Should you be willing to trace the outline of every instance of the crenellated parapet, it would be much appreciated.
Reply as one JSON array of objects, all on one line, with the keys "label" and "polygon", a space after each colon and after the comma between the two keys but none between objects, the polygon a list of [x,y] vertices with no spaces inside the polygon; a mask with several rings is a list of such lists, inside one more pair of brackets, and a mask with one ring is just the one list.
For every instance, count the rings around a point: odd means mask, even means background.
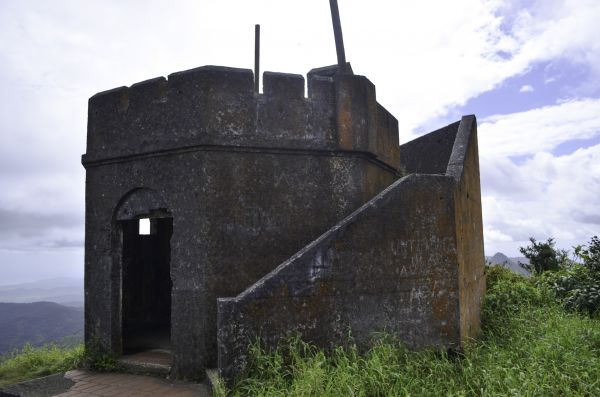
[{"label": "crenellated parapet", "polygon": [[161,77],[99,93],[89,99],[87,152],[83,161],[87,164],[101,160],[180,149],[199,147],[223,147],[337,151],[353,151],[367,153],[396,170],[399,166],[398,125],[396,119],[376,101],[375,87],[366,77],[353,75],[338,75],[330,76],[308,73],[308,97],[304,96],[305,81],[302,75],[267,72],[263,74],[263,94],[254,93],[252,70],[210,66],[198,68],[171,74],[167,78]]}]

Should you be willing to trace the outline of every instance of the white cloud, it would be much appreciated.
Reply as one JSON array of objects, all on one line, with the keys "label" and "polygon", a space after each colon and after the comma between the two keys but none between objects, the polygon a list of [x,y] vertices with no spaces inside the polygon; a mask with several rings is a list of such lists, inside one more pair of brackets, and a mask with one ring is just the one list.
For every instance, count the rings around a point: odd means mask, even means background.
[{"label": "white cloud", "polygon": [[[511,189],[511,179],[503,180],[506,187],[504,193],[497,192],[487,193],[484,188],[483,207],[486,232],[493,232],[485,235],[487,252],[503,251],[510,255],[516,255],[518,247],[526,245],[530,236],[540,239],[554,236],[561,247],[568,249],[574,245],[584,243],[600,232],[600,219],[596,203],[600,188],[600,145],[579,150],[569,155],[556,157],[546,153],[538,155],[531,160],[516,169],[516,179],[525,176],[543,187],[539,190],[535,189],[530,196],[526,197],[513,195]],[[503,236],[507,235],[511,237],[511,241],[498,238],[495,231],[501,231]]]},{"label": "white cloud", "polygon": [[[501,231],[487,225],[484,229],[484,234],[489,247],[489,242],[500,243],[507,242],[511,242],[513,241],[512,237],[506,234]],[[490,256],[494,252],[489,252]]]},{"label": "white cloud", "polygon": [[[574,245],[587,242],[591,236],[600,234],[600,214],[597,203],[600,192],[600,145],[579,149],[567,155],[558,156],[550,153],[556,146],[569,140],[588,138],[600,135],[600,100],[585,99],[519,113],[494,116],[482,122],[479,127],[480,158],[485,242],[487,254],[502,251],[509,255],[518,255],[518,247],[527,245],[529,236],[541,239],[554,236],[561,247],[569,249]],[[510,160],[509,156],[529,156],[518,164]]]},{"label": "white cloud", "polygon": [[[416,136],[414,129],[419,124],[435,127],[436,117],[441,120],[455,107],[461,106],[471,99],[498,86],[508,78],[526,73],[536,63],[559,59],[579,63],[592,71],[591,80],[581,81],[579,87],[573,87],[575,93],[580,92],[584,94],[600,87],[600,24],[596,23],[600,11],[600,2],[593,0],[552,1],[516,1],[482,1],[464,14],[466,18],[476,18],[477,22],[465,22],[465,30],[469,32],[467,37],[455,34],[442,23],[441,32],[452,32],[446,40],[444,48],[420,46],[424,52],[408,59],[417,62],[402,63],[403,74],[399,77],[400,89],[392,101],[401,110],[396,114],[400,117],[401,139],[406,142]],[[413,34],[406,33],[409,38],[427,34],[424,30],[436,25],[437,20],[423,26],[423,30],[415,29]],[[406,59],[406,52],[398,51],[398,60]],[[439,17],[452,18],[452,12],[448,10],[448,15],[441,13]],[[435,7],[431,2],[422,7]],[[428,78],[426,83],[420,77]],[[410,29],[415,27],[409,23]],[[455,38],[461,42],[453,42]]]},{"label": "white cloud", "polygon": [[532,155],[541,151],[550,151],[561,143],[575,139],[587,139],[600,134],[600,99],[582,99],[569,101],[556,105],[539,108],[528,111],[506,115],[497,115],[486,118],[479,122],[479,128],[480,156],[484,158]]},{"label": "white cloud", "polygon": [[585,62],[595,69],[600,71],[600,66],[594,63],[600,56],[600,48],[597,43],[599,28],[597,22],[597,17],[600,12],[600,3],[594,0],[572,0],[566,1],[552,0],[550,1],[535,1],[532,6],[520,11],[515,21],[513,31],[516,38],[522,45],[518,52],[520,56],[536,59],[550,59],[558,57],[570,57],[573,61]]},{"label": "white cloud", "polygon": [[523,85],[518,92],[523,93],[533,92],[534,90],[533,86],[529,85]]},{"label": "white cloud", "polygon": [[[261,63],[263,70],[287,71],[304,74],[312,67],[335,63],[335,51],[327,2],[317,0],[300,2],[246,1],[175,1],[168,4],[158,1],[87,1],[84,8],[80,3],[56,0],[50,7],[42,2],[9,1],[3,5],[11,11],[0,14],[3,31],[1,43],[8,62],[18,64],[19,74],[26,80],[77,90],[77,98],[82,99],[97,91],[205,64],[219,64],[252,68],[253,23],[262,23]],[[600,49],[596,39],[600,32],[594,16],[600,14],[600,3],[594,1],[540,2],[524,5],[519,1],[459,0],[451,2],[432,0],[370,4],[355,0],[340,4],[347,56],[357,73],[366,74],[377,85],[380,102],[399,117],[403,141],[408,140],[416,127],[446,114],[451,109],[484,92],[492,89],[508,78],[525,72],[533,63],[564,56],[600,69]],[[144,18],[138,17],[143,8]]]}]

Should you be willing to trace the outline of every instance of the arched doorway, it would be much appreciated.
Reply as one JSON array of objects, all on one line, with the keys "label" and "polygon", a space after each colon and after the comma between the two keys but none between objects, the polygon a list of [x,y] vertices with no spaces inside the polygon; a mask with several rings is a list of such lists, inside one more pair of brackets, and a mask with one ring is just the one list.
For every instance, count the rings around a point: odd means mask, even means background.
[{"label": "arched doorway", "polygon": [[171,272],[171,238],[173,231],[173,219],[164,202],[158,193],[149,189],[136,189],[125,196],[117,208],[115,215],[116,243],[114,247],[114,258],[117,264],[115,276],[120,280],[120,329],[121,353],[128,354],[151,350],[171,351],[171,295],[172,291]]}]

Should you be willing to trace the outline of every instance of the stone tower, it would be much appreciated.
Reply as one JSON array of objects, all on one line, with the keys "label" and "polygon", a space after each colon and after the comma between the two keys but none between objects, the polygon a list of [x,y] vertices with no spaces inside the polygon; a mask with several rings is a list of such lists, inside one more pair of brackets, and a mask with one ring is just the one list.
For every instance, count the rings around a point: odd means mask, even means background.
[{"label": "stone tower", "polygon": [[[264,72],[262,94],[254,93],[254,76],[251,70],[207,66],[96,94],[89,101],[87,152],[81,160],[86,169],[86,240],[85,244],[86,340],[118,356],[146,349],[163,349],[173,357],[172,374],[184,378],[202,378],[205,369],[217,367],[228,379],[244,367],[247,342],[259,335],[268,346],[276,344],[281,337],[297,331],[306,339],[325,347],[341,342],[350,330],[358,344],[365,343],[373,332],[385,330],[398,334],[410,347],[433,345],[455,347],[478,331],[481,298],[485,287],[479,175],[475,118],[471,116],[399,147],[397,120],[376,101],[375,86],[364,76],[336,73],[336,67],[314,69],[307,75],[308,97],[304,96],[304,78],[298,75]],[[150,222],[150,231],[141,232],[140,222]]]}]

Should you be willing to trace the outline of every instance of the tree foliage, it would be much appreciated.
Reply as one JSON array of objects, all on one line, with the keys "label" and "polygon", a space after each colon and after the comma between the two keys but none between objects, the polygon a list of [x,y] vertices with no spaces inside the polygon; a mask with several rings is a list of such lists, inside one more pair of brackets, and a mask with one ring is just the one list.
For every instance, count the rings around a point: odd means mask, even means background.
[{"label": "tree foliage", "polygon": [[531,245],[524,247],[520,247],[520,252],[529,260],[529,264],[520,263],[521,266],[533,274],[541,274],[542,272],[550,270],[555,271],[559,270],[568,263],[568,252],[564,250],[555,248],[555,242],[553,238],[548,238],[546,242],[537,242],[535,238],[531,237],[530,238]]},{"label": "tree foliage", "polygon": [[588,247],[582,246],[580,245],[575,247],[575,255],[581,259],[586,267],[592,272],[596,273],[600,273],[600,240],[597,236],[593,236],[590,241]]}]

